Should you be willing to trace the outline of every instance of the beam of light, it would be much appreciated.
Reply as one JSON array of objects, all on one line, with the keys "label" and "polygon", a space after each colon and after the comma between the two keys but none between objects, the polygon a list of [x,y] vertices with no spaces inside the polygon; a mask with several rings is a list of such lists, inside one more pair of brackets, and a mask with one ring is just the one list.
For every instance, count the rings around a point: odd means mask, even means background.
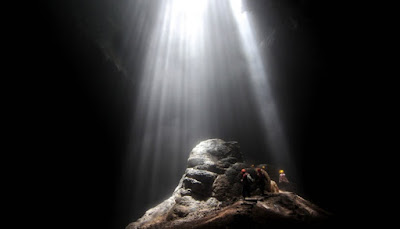
[{"label": "beam of light", "polygon": [[181,168],[188,156],[181,156],[191,149],[188,144],[194,144],[192,135],[201,133],[200,126],[207,130],[207,121],[201,116],[203,110],[207,110],[207,81],[203,77],[209,75],[207,63],[205,59],[204,16],[208,0],[170,0],[162,1],[161,12],[158,16],[148,50],[142,75],[137,107],[135,116],[136,120],[135,127],[139,133],[135,135],[142,138],[135,151],[141,154],[141,160],[137,163],[139,167],[137,171],[138,180],[145,175],[148,181],[147,185],[150,198],[155,198],[158,191],[157,187],[164,181],[158,177],[165,177],[164,182],[171,177],[177,177],[177,171],[183,172]]},{"label": "beam of light", "polygon": [[[159,10],[155,17],[151,35],[146,41],[147,52],[143,59],[144,66],[140,76],[133,124],[131,149],[126,161],[126,174],[135,174],[135,199],[149,198],[151,202],[159,201],[161,191],[164,197],[172,192],[184,171],[190,150],[198,143],[209,138],[221,138],[225,140],[239,140],[238,136],[255,134],[254,113],[259,112],[262,122],[261,132],[265,132],[267,145],[272,147],[273,154],[280,160],[288,159],[283,134],[274,101],[272,97],[262,58],[258,50],[251,24],[247,14],[241,12],[241,0],[162,0],[157,6]],[[133,17],[136,24],[145,23],[138,12],[138,17]],[[136,4],[142,6],[151,2],[141,0]],[[128,175],[127,179],[133,179]]]},{"label": "beam of light", "polygon": [[266,142],[276,162],[282,165],[293,168],[294,166],[291,161],[288,149],[287,140],[282,128],[275,101],[272,95],[272,91],[270,87],[268,76],[266,72],[263,59],[255,37],[254,24],[251,17],[248,12],[243,11],[242,0],[230,0],[231,8],[239,31],[242,49],[247,61],[250,74],[249,74],[255,100],[258,107],[263,126],[262,126],[267,139]]}]

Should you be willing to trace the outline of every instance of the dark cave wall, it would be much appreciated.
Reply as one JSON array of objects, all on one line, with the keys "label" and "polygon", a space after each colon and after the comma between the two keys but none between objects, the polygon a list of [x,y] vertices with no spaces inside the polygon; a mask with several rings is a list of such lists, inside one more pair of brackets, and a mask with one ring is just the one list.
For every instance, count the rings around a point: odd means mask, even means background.
[{"label": "dark cave wall", "polygon": [[[140,71],[140,60],[135,61],[133,65],[127,65],[135,56],[119,57],[121,48],[131,41],[123,37],[119,26],[113,27],[109,25],[125,19],[119,14],[121,9],[110,0],[97,1],[48,3],[40,17],[33,23],[37,36],[33,41],[36,47],[30,48],[26,58],[31,60],[32,71],[40,73],[40,83],[35,83],[37,93],[34,106],[40,113],[32,118],[37,122],[32,129],[40,129],[45,131],[37,138],[46,139],[48,143],[44,151],[58,162],[50,166],[61,174],[54,186],[63,191],[60,198],[63,206],[70,206],[76,208],[75,215],[85,224],[93,226],[114,228],[123,226],[132,220],[132,216],[124,213],[130,206],[117,203],[118,188],[121,184],[119,163],[124,154],[132,112],[132,107],[136,84],[135,79],[126,77],[126,72],[134,76]],[[249,10],[261,18],[266,17],[260,25],[268,33],[272,27],[277,31],[273,42],[263,50],[273,63],[271,74],[276,76],[273,85],[275,92],[281,101],[282,115],[286,121],[292,148],[296,150],[295,158],[302,172],[306,198],[329,210],[337,210],[337,204],[331,194],[334,180],[339,175],[345,177],[345,172],[335,170],[339,156],[345,154],[348,150],[341,147],[341,143],[340,134],[344,125],[339,102],[345,97],[337,92],[342,78],[335,78],[340,72],[336,69],[337,55],[343,48],[337,34],[330,32],[336,23],[333,13],[325,11],[330,4],[316,1],[253,1],[254,6],[248,6]],[[278,13],[265,15],[263,8],[272,4]],[[144,53],[146,47],[139,45],[145,41],[141,40],[136,44],[138,56]],[[110,19],[116,15],[115,21],[110,24]],[[135,215],[139,216],[144,213],[138,211]],[[100,32],[108,35],[98,36]],[[107,41],[103,47],[101,41]],[[107,54],[107,50],[116,51]],[[113,218],[120,213],[120,218]],[[110,7],[116,10],[107,11]],[[105,221],[99,222],[99,217]]]}]

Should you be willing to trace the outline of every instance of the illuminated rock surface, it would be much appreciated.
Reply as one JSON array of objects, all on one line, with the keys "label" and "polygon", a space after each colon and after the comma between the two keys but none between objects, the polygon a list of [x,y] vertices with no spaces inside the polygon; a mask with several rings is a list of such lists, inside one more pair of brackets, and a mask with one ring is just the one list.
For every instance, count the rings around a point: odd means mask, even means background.
[{"label": "illuminated rock surface", "polygon": [[[125,229],[147,228],[257,228],[269,225],[321,225],[329,221],[330,214],[322,209],[292,192],[280,190],[265,196],[260,195],[260,190],[252,186],[252,197],[244,199],[241,195],[240,170],[245,167],[250,173],[255,175],[254,169],[244,162],[238,142],[228,142],[218,139],[211,139],[199,143],[192,151],[188,159],[188,166],[172,196],[155,207],[148,210],[140,219],[128,225]],[[272,184],[277,186],[273,180]]]}]

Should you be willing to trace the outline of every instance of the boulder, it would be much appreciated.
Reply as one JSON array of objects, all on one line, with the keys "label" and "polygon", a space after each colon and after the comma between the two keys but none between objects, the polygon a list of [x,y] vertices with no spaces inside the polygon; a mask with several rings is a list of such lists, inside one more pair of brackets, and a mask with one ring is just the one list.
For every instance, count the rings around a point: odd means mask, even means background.
[{"label": "boulder", "polygon": [[199,143],[193,148],[187,161],[187,168],[171,197],[149,210],[138,220],[129,224],[125,229],[148,228],[235,228],[241,225],[246,227],[251,226],[262,227],[274,222],[310,223],[319,222],[328,217],[329,213],[292,192],[280,190],[276,182],[271,180],[271,192],[266,196],[262,196],[257,186],[253,185],[251,190],[252,198],[243,199],[241,192],[242,188],[240,171],[244,168],[254,177],[256,176],[254,167],[243,161],[243,155],[237,142],[226,142],[220,139],[210,139]]}]

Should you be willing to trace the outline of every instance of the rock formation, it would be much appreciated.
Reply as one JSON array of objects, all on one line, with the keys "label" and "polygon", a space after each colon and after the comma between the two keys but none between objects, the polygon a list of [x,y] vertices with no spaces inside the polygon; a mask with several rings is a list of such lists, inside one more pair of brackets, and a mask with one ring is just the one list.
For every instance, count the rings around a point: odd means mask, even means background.
[{"label": "rock formation", "polygon": [[191,152],[187,162],[187,168],[171,197],[149,210],[137,221],[129,224],[125,229],[148,228],[237,228],[241,227],[248,228],[279,224],[321,224],[329,217],[329,213],[292,192],[280,190],[275,181],[271,180],[272,191],[266,195],[262,195],[256,186],[252,187],[252,197],[244,199],[241,195],[242,188],[240,171],[244,168],[255,178],[255,168],[244,161],[238,142],[228,142],[218,139],[211,139],[199,143]]}]

